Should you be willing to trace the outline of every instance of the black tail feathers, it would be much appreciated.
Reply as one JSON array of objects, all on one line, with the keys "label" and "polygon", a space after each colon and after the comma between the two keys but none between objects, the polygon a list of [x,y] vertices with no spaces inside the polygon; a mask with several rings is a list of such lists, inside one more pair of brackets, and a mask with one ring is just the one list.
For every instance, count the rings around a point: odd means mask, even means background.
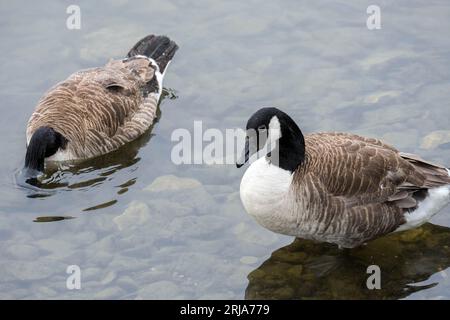
[{"label": "black tail feathers", "polygon": [[40,127],[34,132],[32,137],[27,148],[25,160],[25,168],[36,170],[42,172],[44,171],[44,166],[45,158],[51,156],[56,153],[59,148],[64,149],[68,141],[59,133],[55,131],[49,127]]},{"label": "black tail feathers", "polygon": [[167,36],[161,36],[149,35],[137,42],[129,52],[128,51],[127,57],[131,57],[137,55],[143,55],[153,59],[156,61],[160,69],[160,72],[163,73],[167,65],[173,57],[175,53],[178,49],[178,45],[174,41],[170,40]]}]

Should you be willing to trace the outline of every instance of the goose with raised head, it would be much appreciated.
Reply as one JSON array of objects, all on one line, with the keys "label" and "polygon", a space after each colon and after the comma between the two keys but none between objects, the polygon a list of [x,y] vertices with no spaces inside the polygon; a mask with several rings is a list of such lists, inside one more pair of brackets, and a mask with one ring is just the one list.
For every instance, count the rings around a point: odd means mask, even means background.
[{"label": "goose with raised head", "polygon": [[276,108],[262,108],[250,117],[247,123],[247,135],[244,154],[237,164],[238,168],[251,159],[256,158],[245,172],[240,185],[240,196],[246,210],[258,223],[272,231],[301,238],[333,243],[346,248],[356,247],[368,241],[392,232],[405,230],[417,227],[426,222],[450,202],[450,172],[446,167],[426,161],[417,156],[400,152],[393,147],[379,140],[346,133],[312,133],[304,136],[295,122],[285,113]]},{"label": "goose with raised head", "polygon": [[156,116],[157,107],[162,91],[162,81],[167,67],[179,47],[166,36],[149,35],[135,44],[124,59],[110,61],[104,66],[76,72],[49,90],[40,100],[29,120],[26,131],[27,147],[25,159],[25,168],[32,172],[43,172],[46,161],[82,160],[106,154],[139,137],[152,125]]}]

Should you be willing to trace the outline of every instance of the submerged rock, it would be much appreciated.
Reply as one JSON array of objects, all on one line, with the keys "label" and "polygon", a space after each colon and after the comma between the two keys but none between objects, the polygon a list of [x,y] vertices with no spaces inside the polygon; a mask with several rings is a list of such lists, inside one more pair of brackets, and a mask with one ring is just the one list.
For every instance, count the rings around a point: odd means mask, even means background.
[{"label": "submerged rock", "polygon": [[109,287],[95,294],[94,297],[96,299],[119,299],[127,293],[122,289],[119,287]]},{"label": "submerged rock", "polygon": [[369,95],[364,98],[364,102],[367,103],[374,104],[378,103],[381,99],[390,98],[394,98],[398,97],[401,93],[401,91],[395,90],[389,90],[391,91],[386,91],[376,92]]},{"label": "submerged rock", "polygon": [[250,265],[254,264],[258,262],[258,258],[257,257],[249,256],[245,256],[241,258],[240,261],[243,264]]},{"label": "submerged rock", "polygon": [[170,212],[172,215],[181,216],[194,213],[198,214],[209,214],[214,211],[216,204],[214,199],[201,183],[197,180],[189,178],[183,178],[172,175],[167,175],[156,178],[148,187],[144,188],[144,191],[151,193],[153,198],[149,201],[145,201],[151,206],[151,211],[157,210],[165,213]]},{"label": "submerged rock", "polygon": [[146,191],[152,192],[171,191],[201,187],[203,185],[199,181],[191,178],[186,178],[178,177],[174,175],[167,175],[161,176],[156,178],[151,184],[144,189]]},{"label": "submerged rock", "polygon": [[154,283],[143,286],[138,292],[138,298],[147,299],[149,298],[154,299],[174,299],[178,296],[180,292],[179,287],[175,283],[168,281],[159,281]]},{"label": "submerged rock", "polygon": [[267,247],[277,242],[278,237],[275,233],[261,229],[254,228],[250,227],[250,225],[246,223],[240,223],[233,228],[233,232],[240,241],[256,244]]},{"label": "submerged rock", "polygon": [[117,275],[114,271],[111,271],[106,274],[106,276],[99,282],[103,285],[107,285],[114,281],[116,279]]},{"label": "submerged rock", "polygon": [[49,260],[39,259],[39,260],[23,262],[24,261],[9,262],[2,265],[0,263],[0,274],[2,274],[2,281],[20,280],[23,281],[33,281],[45,279],[61,271],[64,272],[66,266],[62,263],[51,261],[51,264]]},{"label": "submerged rock", "polygon": [[440,145],[445,144],[450,142],[450,131],[448,130],[442,130],[438,131],[435,131],[431,133],[424,137],[421,144],[421,148],[428,149],[433,149],[439,146]]},{"label": "submerged rock", "polygon": [[6,246],[5,251],[6,254],[14,259],[27,260],[33,260],[37,259],[40,255],[42,251],[34,246],[26,244],[14,244],[10,246]]},{"label": "submerged rock", "polygon": [[150,218],[149,208],[145,203],[137,201],[133,201],[122,214],[118,216],[113,219],[114,222],[121,231],[134,226],[138,226],[147,222]]}]

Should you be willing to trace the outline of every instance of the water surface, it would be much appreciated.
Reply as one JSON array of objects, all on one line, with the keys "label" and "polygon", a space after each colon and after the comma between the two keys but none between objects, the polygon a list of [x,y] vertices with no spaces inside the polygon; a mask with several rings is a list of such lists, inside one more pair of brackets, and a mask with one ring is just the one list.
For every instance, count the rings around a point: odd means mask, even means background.
[{"label": "water surface", "polygon": [[[202,119],[204,128],[242,128],[249,116],[260,106],[277,106],[291,115],[305,132],[324,131],[346,131],[384,139],[406,152],[418,153],[433,161],[450,164],[449,102],[450,98],[450,41],[448,37],[450,6],[447,1],[377,1],[382,10],[382,30],[369,31],[366,27],[368,1],[332,1],[328,2],[294,1],[198,1],[189,4],[176,0],[138,1],[115,0],[106,2],[79,1],[83,17],[81,30],[69,30],[65,27],[69,2],[41,1],[37,3],[18,1],[0,3],[0,111],[0,298],[147,298],[151,299],[176,298],[236,299],[243,298],[389,298],[450,298],[449,267],[449,246],[450,209],[446,209],[420,230],[384,238],[349,253],[344,253],[327,244],[316,244],[271,233],[258,225],[246,214],[239,200],[239,183],[244,171],[231,166],[175,165],[170,161],[172,131],[178,128],[192,130],[194,121]],[[75,166],[66,165],[49,172],[39,190],[20,187],[14,179],[24,160],[26,123],[40,97],[48,88],[77,70],[104,64],[108,59],[122,57],[136,41],[149,33],[167,34],[179,43],[180,48],[165,78],[166,96],[160,107],[159,120],[150,131],[132,144],[112,154]],[[378,264],[382,269],[382,291],[369,291],[365,286],[367,264]],[[67,290],[66,267],[77,264],[82,270],[82,290]]]}]

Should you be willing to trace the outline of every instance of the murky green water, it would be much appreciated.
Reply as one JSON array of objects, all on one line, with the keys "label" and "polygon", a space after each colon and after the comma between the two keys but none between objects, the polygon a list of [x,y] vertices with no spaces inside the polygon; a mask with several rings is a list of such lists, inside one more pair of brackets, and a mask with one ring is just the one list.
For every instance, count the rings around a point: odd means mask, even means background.
[{"label": "murky green water", "polygon": [[[330,245],[317,244],[274,234],[257,225],[245,212],[239,200],[238,188],[243,171],[232,166],[174,165],[170,160],[172,131],[178,128],[193,129],[194,120],[203,120],[203,128],[242,128],[249,116],[260,106],[275,105],[289,113],[305,132],[322,131],[347,131],[384,139],[402,149],[445,164],[450,164],[450,71],[450,41],[447,34],[450,27],[450,4],[446,1],[377,1],[382,11],[382,30],[370,31],[366,28],[366,8],[372,2],[354,1],[311,2],[307,1],[200,1],[190,4],[180,1],[135,1],[118,0],[105,2],[79,2],[82,14],[82,30],[67,30],[65,9],[70,3],[47,1],[32,4],[28,2],[0,3],[0,148],[0,298],[207,298],[286,298],[290,299],[337,298],[450,298],[449,268],[450,264],[450,208],[446,209],[420,230],[383,238],[357,250],[341,251]],[[111,57],[121,57],[139,39],[149,33],[168,34],[181,45],[165,79],[167,94],[160,107],[160,119],[151,132],[115,153],[75,166],[67,166],[49,173],[41,188],[32,190],[17,186],[14,173],[22,166],[25,150],[25,126],[39,98],[50,86],[77,70],[103,64]],[[82,270],[82,290],[67,290],[66,267],[77,264]],[[368,290],[366,267],[371,264],[380,265],[382,273],[382,290]]]}]

